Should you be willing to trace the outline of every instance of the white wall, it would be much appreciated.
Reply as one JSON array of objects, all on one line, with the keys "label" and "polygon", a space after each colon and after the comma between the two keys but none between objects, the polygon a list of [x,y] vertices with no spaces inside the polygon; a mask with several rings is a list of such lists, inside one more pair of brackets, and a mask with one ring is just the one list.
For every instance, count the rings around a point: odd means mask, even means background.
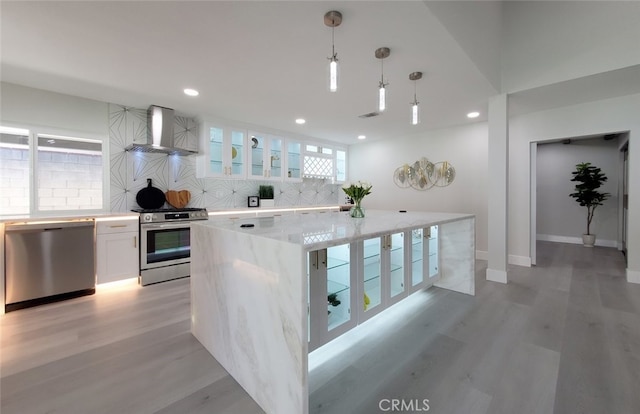
[{"label": "white wall", "polygon": [[637,44],[640,37],[640,26],[637,19],[640,14],[640,2],[632,1],[505,1],[503,5],[503,39],[504,43],[502,79],[503,83],[503,91],[508,93],[635,65],[640,61],[640,49]]},{"label": "white wall", "polygon": [[586,207],[581,207],[569,194],[574,192],[575,182],[570,181],[576,164],[584,162],[588,162],[601,169],[608,179],[599,191],[609,192],[612,196],[595,210],[595,214],[591,226],[591,233],[597,235],[598,244],[617,248],[618,232],[618,185],[620,168],[619,161],[618,140],[606,141],[600,137],[589,139],[574,139],[567,145],[557,142],[537,145],[537,221],[536,219],[538,240],[546,240],[578,243],[582,243],[580,235],[586,232]]},{"label": "white wall", "polygon": [[101,139],[108,143],[109,132],[108,113],[108,104],[103,102],[31,88],[3,82],[0,85],[0,121],[8,126],[15,124],[32,127],[37,126],[45,126],[49,128],[57,128],[63,130],[91,134],[90,138]]},{"label": "white wall", "polygon": [[[480,251],[487,251],[487,186],[491,184],[487,174],[487,139],[488,135],[486,123],[475,123],[470,125],[433,131],[427,134],[410,136],[354,145],[349,147],[349,180],[354,181],[360,180],[372,182],[372,193],[363,200],[363,208],[420,211],[440,211],[476,214],[476,248]],[[411,163],[424,156],[432,162],[447,161],[453,165],[456,171],[456,178],[452,184],[443,188],[434,187],[425,191],[418,191],[411,188],[400,188],[394,184],[393,175],[396,168],[406,163]]]},{"label": "white wall", "polygon": [[640,94],[598,101],[519,116],[510,120],[510,135],[509,238],[510,253],[529,257],[530,245],[529,213],[530,197],[530,171],[529,150],[530,142],[553,140],[569,137],[574,137],[625,131],[629,131],[629,236],[628,273],[634,273],[640,277],[640,118]]}]

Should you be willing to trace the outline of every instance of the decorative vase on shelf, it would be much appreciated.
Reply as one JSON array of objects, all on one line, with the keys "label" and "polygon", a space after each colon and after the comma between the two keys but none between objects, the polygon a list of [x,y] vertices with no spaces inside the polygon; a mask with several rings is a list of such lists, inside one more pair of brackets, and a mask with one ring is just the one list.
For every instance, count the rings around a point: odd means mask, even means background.
[{"label": "decorative vase on shelf", "polygon": [[365,217],[364,212],[361,207],[361,200],[354,200],[355,204],[351,209],[350,212],[350,216],[354,218],[363,218]]}]

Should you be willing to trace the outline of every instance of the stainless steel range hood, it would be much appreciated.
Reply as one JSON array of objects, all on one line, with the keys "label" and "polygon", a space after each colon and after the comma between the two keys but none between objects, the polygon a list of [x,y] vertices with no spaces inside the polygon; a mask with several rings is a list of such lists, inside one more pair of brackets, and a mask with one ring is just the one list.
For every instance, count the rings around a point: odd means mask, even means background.
[{"label": "stainless steel range hood", "polygon": [[135,142],[126,148],[127,151],[134,151],[156,153],[160,153],[185,156],[197,154],[197,151],[176,147],[174,143],[174,110],[172,109],[153,105],[148,108],[147,115],[147,141],[143,143],[137,143]]}]

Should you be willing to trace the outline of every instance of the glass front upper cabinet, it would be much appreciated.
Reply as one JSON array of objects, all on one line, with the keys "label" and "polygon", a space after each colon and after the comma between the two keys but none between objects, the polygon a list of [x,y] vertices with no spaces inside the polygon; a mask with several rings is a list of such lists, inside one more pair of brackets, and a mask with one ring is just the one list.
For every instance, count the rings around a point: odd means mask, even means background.
[{"label": "glass front upper cabinet", "polygon": [[204,124],[203,130],[205,144],[205,157],[198,157],[198,176],[203,177],[245,178],[246,140],[246,133],[239,129]]},{"label": "glass front upper cabinet", "polygon": [[346,181],[347,177],[346,171],[347,167],[347,155],[345,150],[340,149],[336,149],[335,153],[336,158],[336,162],[335,167],[336,165],[335,181],[338,183],[343,183]]},{"label": "glass front upper cabinet", "polygon": [[286,144],[287,151],[286,154],[286,167],[287,173],[284,178],[288,181],[302,181],[302,144],[296,141],[292,141],[287,139]]},{"label": "glass front upper cabinet", "polygon": [[284,142],[283,138],[255,132],[250,132],[249,146],[249,159],[248,178],[259,179],[274,179],[278,180],[284,178],[283,146]]}]

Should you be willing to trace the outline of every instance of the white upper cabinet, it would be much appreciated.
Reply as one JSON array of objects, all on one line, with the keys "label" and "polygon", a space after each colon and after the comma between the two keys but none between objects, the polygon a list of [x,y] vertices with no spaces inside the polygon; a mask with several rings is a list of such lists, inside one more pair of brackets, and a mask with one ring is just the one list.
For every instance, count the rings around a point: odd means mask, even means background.
[{"label": "white upper cabinet", "polygon": [[197,158],[197,176],[201,178],[245,179],[255,180],[300,182],[305,178],[327,179],[334,183],[344,183],[347,179],[347,150],[337,146],[304,141],[293,138],[258,132],[205,121],[200,125],[200,154]]},{"label": "white upper cabinet", "polygon": [[284,163],[285,165],[283,150],[285,140],[281,137],[255,132],[249,132],[249,138],[248,142],[250,146],[248,152],[248,178],[254,179],[277,180],[282,180],[284,177]]},{"label": "white upper cabinet", "polygon": [[336,168],[335,173],[335,183],[343,183],[347,181],[347,153],[345,149],[336,148],[335,155],[335,164]]},{"label": "white upper cabinet", "polygon": [[247,142],[246,137],[246,132],[242,129],[209,124],[205,122],[202,127],[201,140],[203,150],[202,155],[198,157],[198,177],[209,177],[235,179],[241,179],[246,177]]},{"label": "white upper cabinet", "polygon": [[286,154],[285,157],[285,168],[287,172],[284,178],[287,181],[291,181],[298,182],[302,181],[303,166],[302,161],[302,142],[293,140],[287,139],[285,141]]}]

